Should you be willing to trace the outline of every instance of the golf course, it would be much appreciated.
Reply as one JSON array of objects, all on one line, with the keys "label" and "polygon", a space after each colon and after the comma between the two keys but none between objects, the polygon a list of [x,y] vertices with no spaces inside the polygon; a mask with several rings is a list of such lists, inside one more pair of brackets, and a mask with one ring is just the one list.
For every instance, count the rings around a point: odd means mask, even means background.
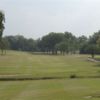
[{"label": "golf course", "polygon": [[[100,100],[100,63],[98,62],[89,61],[88,58],[91,55],[77,55],[79,54],[73,55],[64,55],[66,56],[60,55],[49,55],[35,54],[27,52],[13,51],[7,51],[7,55],[0,56],[0,100]],[[95,56],[98,58],[99,60],[99,56]]]},{"label": "golf course", "polygon": [[100,0],[0,0],[0,100],[100,100],[100,10],[99,12],[100,6]]}]

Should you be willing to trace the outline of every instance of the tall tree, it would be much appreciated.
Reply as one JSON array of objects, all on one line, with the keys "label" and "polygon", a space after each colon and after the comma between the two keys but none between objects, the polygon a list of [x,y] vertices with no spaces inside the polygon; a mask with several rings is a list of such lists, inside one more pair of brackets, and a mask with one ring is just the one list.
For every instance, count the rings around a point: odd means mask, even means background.
[{"label": "tall tree", "polygon": [[5,26],[4,28],[5,16],[4,14],[1,10],[0,13],[0,40],[2,37],[3,33]]},{"label": "tall tree", "polygon": [[59,51],[62,53],[60,54],[63,54],[64,56],[64,54],[69,52],[68,47],[68,43],[66,42],[61,42],[57,44],[56,44],[55,48]]},{"label": "tall tree", "polygon": [[3,48],[4,44],[2,38],[3,33],[5,26],[4,28],[5,16],[4,14],[1,10],[0,13],[0,47],[2,51],[2,55],[3,54],[4,46]]},{"label": "tall tree", "polygon": [[64,35],[61,33],[56,33],[52,32],[47,35],[43,37],[42,36],[41,43],[41,47],[44,48],[44,51],[50,53],[48,52],[52,52],[52,54],[57,54],[57,52],[55,48],[55,45],[59,43],[63,40]]},{"label": "tall tree", "polygon": [[[97,31],[99,32],[95,32],[92,36],[90,36],[88,40],[84,38],[83,39],[82,38],[83,42],[82,41],[78,41],[81,43],[79,44],[83,44],[80,46],[80,53],[87,54],[91,54],[91,57],[94,58],[95,54],[100,54],[100,31]],[[86,41],[84,41],[84,40],[85,40]]]},{"label": "tall tree", "polygon": [[77,50],[77,39],[73,34],[69,32],[65,32],[64,37],[65,37],[64,40],[67,44],[67,53],[75,53]]}]

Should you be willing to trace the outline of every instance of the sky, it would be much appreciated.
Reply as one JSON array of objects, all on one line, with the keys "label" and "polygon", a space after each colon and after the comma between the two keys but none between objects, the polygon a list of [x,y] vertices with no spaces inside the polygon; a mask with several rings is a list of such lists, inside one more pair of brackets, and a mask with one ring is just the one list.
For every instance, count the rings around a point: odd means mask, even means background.
[{"label": "sky", "polygon": [[91,35],[99,30],[100,30],[100,0],[0,0],[0,10],[2,10],[5,14],[6,20],[5,25],[4,36],[7,35],[23,35],[28,38],[32,38],[36,39],[41,37],[49,33],[50,32],[66,32],[64,31],[72,32],[74,35],[79,36],[84,35],[88,36]]}]

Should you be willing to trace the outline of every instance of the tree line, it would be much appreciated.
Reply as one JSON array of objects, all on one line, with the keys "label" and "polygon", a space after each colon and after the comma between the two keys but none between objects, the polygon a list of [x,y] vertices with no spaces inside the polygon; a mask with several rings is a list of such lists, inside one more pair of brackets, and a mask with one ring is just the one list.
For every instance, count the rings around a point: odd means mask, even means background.
[{"label": "tree line", "polygon": [[[33,38],[28,39],[21,35],[11,36],[6,36],[1,39],[3,40],[6,47],[6,49],[16,50],[25,51],[40,52],[42,52],[50,54],[56,54],[60,53],[63,54],[74,53],[78,52],[79,48],[79,44],[78,44],[80,39],[83,38],[87,38],[83,36],[82,37],[76,38],[73,34],[69,32],[61,33],[56,33],[52,32],[50,33],[47,35],[46,35],[41,38],[36,40],[32,39]],[[81,42],[83,42],[82,40]]]},{"label": "tree line", "polygon": [[74,36],[71,32],[58,33],[52,32],[44,36],[43,37],[36,40],[32,39],[33,38],[28,39],[23,36],[19,35],[13,36],[8,36],[2,37],[4,29],[5,29],[4,25],[5,21],[5,16],[3,12],[1,10],[0,13],[0,48],[2,51],[2,53],[4,49],[16,50],[25,51],[37,52],[41,52],[49,54],[64,54],[62,55],[67,54],[73,54],[77,53],[84,54],[91,54],[91,55],[93,59],[95,54],[100,54],[100,31],[96,32],[91,36],[87,38],[87,37],[83,35],[83,36],[78,37]]},{"label": "tree line", "polygon": [[25,51],[37,52],[41,52],[49,54],[63,54],[61,55],[68,54],[73,54],[77,53],[84,54],[91,54],[93,58],[94,54],[100,54],[100,31],[99,31],[95,33],[91,36],[87,38],[87,37],[83,35],[83,36],[78,37],[74,36],[71,32],[59,33],[52,32],[44,36],[43,37],[36,40],[32,39],[33,38],[28,39],[21,35],[11,36],[7,36],[3,37],[4,44],[6,45],[6,49],[16,50]]}]

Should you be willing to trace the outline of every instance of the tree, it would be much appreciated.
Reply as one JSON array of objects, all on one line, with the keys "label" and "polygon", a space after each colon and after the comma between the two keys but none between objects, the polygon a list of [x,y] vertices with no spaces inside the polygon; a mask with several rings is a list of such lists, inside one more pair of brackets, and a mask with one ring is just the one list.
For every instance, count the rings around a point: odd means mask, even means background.
[{"label": "tree", "polygon": [[4,44],[4,43],[2,39],[3,32],[5,27],[4,28],[5,16],[4,14],[1,10],[0,13],[0,47],[2,51],[2,55],[3,53],[4,46],[3,48]]},{"label": "tree", "polygon": [[87,49],[91,55],[91,56],[93,59],[98,50],[98,48],[95,44],[92,44],[88,45]]},{"label": "tree", "polygon": [[55,45],[59,43],[63,40],[64,35],[61,33],[56,33],[52,32],[47,35],[43,37],[42,36],[41,43],[41,47],[44,48],[44,51],[49,53],[52,52],[52,54],[57,54],[57,50],[55,49]]},{"label": "tree", "polygon": [[65,38],[64,37],[64,42],[68,43],[67,44],[67,53],[71,53],[71,54],[76,52],[78,48],[77,38],[71,33],[69,32],[65,32],[64,36]]},{"label": "tree", "polygon": [[31,39],[26,39],[25,37],[20,35],[15,35],[17,36],[6,36],[4,39],[9,42],[9,48],[13,50],[27,51],[35,51],[36,49],[36,44],[34,40],[30,38]]},{"label": "tree", "polygon": [[85,36],[83,35],[77,38],[78,42],[79,46],[78,44],[79,48],[78,46],[79,49],[85,44],[88,42],[88,38]]},{"label": "tree", "polygon": [[9,45],[8,41],[6,41],[3,37],[2,40],[0,42],[1,54],[1,55],[6,54],[6,49],[10,48],[9,47]]},{"label": "tree", "polygon": [[65,53],[69,54],[67,53],[74,53],[78,50],[78,46],[77,39],[73,34],[69,32],[61,33],[56,33],[53,32],[49,33],[50,34],[43,36],[40,40],[39,38],[37,45],[38,43],[38,50],[40,50],[40,51],[49,53],[56,54],[58,53],[58,51],[62,52],[64,54]]},{"label": "tree", "polygon": [[61,54],[65,55],[63,54],[68,53],[68,44],[65,42],[61,42],[57,44],[56,44],[55,48],[59,51],[61,52]]},{"label": "tree", "polygon": [[0,40],[2,37],[3,33],[5,26],[4,28],[5,16],[4,14],[1,10],[0,13]]},{"label": "tree", "polygon": [[100,54],[100,31],[97,32],[96,32],[91,36],[90,36],[88,40],[84,39],[85,41],[82,42],[83,45],[80,46],[80,53],[83,54],[91,54],[91,57],[94,58],[95,54]]}]

